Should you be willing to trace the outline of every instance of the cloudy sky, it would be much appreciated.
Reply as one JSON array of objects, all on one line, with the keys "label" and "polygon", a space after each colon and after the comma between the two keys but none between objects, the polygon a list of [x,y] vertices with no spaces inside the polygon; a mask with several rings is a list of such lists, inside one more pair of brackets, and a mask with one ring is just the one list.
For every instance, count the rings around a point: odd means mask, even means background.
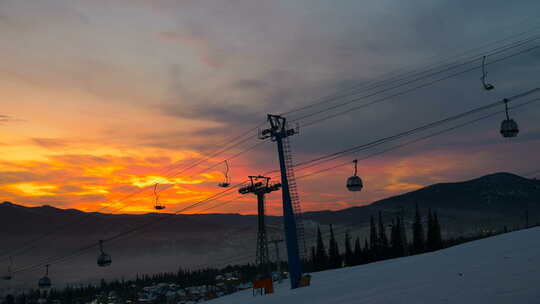
[{"label": "cloudy sky", "polygon": [[[540,86],[539,79],[540,49],[527,50],[540,44],[540,23],[537,19],[540,1],[521,1],[293,1],[59,0],[41,1],[0,0],[0,152],[0,199],[28,205],[51,205],[109,212],[151,212],[153,204],[152,185],[159,179],[160,200],[174,211],[223,190],[216,185],[223,179],[223,160],[260,142],[253,131],[244,143],[188,170],[182,170],[229,143],[230,139],[265,122],[266,113],[283,113],[317,101],[328,101],[288,116],[291,120],[322,111],[299,121],[300,133],[290,139],[295,161],[300,162],[362,144],[437,120]],[[518,138],[506,141],[497,133],[503,114],[432,139],[361,161],[358,168],[366,186],[363,192],[352,194],[344,188],[345,179],[353,173],[350,165],[298,180],[302,202],[305,210],[336,209],[362,204],[438,182],[468,179],[502,170],[522,174],[537,170],[540,135],[540,102],[510,113],[522,127]],[[497,88],[489,92],[482,90],[479,68],[364,108],[358,106],[479,65],[479,60],[416,82],[389,89],[413,78],[407,71],[425,70],[438,64],[462,62],[477,58],[488,53],[488,78]],[[242,182],[247,175],[263,173],[277,168],[275,144],[266,142],[230,161],[232,182]],[[237,198],[234,194],[189,212],[255,212],[253,197]],[[395,142],[298,172],[298,176],[391,147]],[[279,195],[270,196],[270,212],[279,214]],[[393,78],[372,89],[369,81]],[[345,102],[349,104],[324,112],[325,108]],[[512,42],[513,47],[491,55]],[[345,113],[324,121],[329,114]],[[324,98],[338,94],[338,99]]]}]

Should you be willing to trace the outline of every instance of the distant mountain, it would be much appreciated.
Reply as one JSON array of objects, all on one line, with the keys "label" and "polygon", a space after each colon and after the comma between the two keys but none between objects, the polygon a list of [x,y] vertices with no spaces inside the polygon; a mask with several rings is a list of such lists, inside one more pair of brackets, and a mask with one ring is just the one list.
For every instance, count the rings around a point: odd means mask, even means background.
[{"label": "distant mountain", "polygon": [[321,224],[328,224],[333,223],[366,225],[371,215],[377,215],[379,211],[384,215],[396,215],[402,212],[411,221],[416,203],[425,215],[427,208],[437,212],[443,221],[459,231],[453,232],[465,232],[469,230],[488,226],[499,229],[504,225],[515,225],[524,223],[526,214],[528,212],[530,224],[540,221],[540,181],[535,179],[527,179],[511,173],[495,173],[471,180],[462,182],[436,184],[400,195],[377,201],[367,206],[350,208],[337,211],[330,211],[310,212],[305,214],[305,218]]},{"label": "distant mountain", "polygon": [[[24,265],[79,248],[141,225],[154,222],[159,218],[166,218],[128,237],[106,245],[106,250],[113,255],[113,266],[106,272],[96,272],[95,259],[96,252],[91,252],[73,262],[87,280],[96,280],[103,277],[108,278],[161,271],[171,271],[180,266],[187,267],[198,264],[211,264],[228,263],[232,258],[237,262],[253,261],[256,241],[256,216],[233,214],[185,215],[149,214],[138,215],[122,214],[87,213],[72,209],[59,209],[51,206],[27,207],[5,202],[0,205],[0,273],[5,260],[1,258],[16,249],[23,248],[24,254],[16,254],[16,264]],[[540,181],[521,177],[510,173],[496,173],[468,181],[436,184],[414,191],[375,202],[367,206],[350,208],[336,211],[305,212],[307,246],[313,245],[313,234],[317,225],[334,224],[339,241],[343,238],[341,234],[348,230],[354,235],[366,236],[370,217],[381,212],[388,225],[392,216],[403,214],[408,224],[412,222],[415,206],[419,206],[424,216],[430,208],[438,213],[444,232],[448,235],[460,235],[486,229],[500,229],[504,226],[524,226],[527,212],[531,223],[540,222]],[[73,264],[63,264],[64,269],[56,270],[57,278],[64,282],[77,282],[81,280],[81,274],[73,272]],[[281,218],[273,216],[267,218],[270,234],[280,233]],[[40,240],[27,247],[28,240]]]}]

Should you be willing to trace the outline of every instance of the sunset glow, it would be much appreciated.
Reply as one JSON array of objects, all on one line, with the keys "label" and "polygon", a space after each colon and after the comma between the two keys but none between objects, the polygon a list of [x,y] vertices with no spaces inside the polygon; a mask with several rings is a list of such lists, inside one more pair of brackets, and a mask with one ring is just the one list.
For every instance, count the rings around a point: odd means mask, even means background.
[{"label": "sunset glow", "polygon": [[[275,143],[258,146],[240,156],[234,156],[260,142],[255,131],[265,125],[266,113],[281,113],[318,100],[354,83],[362,83],[408,66],[422,66],[435,54],[442,57],[453,42],[441,37],[449,36],[463,44],[484,41],[494,29],[486,26],[473,33],[444,27],[442,33],[402,34],[394,28],[411,22],[406,15],[391,25],[365,12],[388,14],[384,5],[372,3],[371,10],[341,8],[339,13],[329,14],[327,22],[320,22],[318,15],[330,9],[321,3],[308,14],[289,3],[257,5],[248,2],[233,8],[226,5],[212,5],[212,15],[203,19],[197,4],[171,1],[104,2],[100,1],[52,1],[49,7],[45,2],[6,1],[0,4],[0,20],[0,33],[5,41],[0,56],[0,199],[29,206],[51,205],[55,207],[118,213],[154,212],[154,186],[156,182],[160,202],[167,206],[166,212],[174,212],[225,190],[217,185],[225,179],[224,160],[229,158],[231,183],[239,183],[254,175],[278,169]],[[366,184],[362,193],[354,196],[345,189],[344,182],[352,173],[352,166],[344,166],[298,181],[304,210],[337,209],[367,204],[379,199],[417,189],[433,183],[465,179],[499,171],[523,172],[537,155],[540,145],[537,105],[529,111],[514,112],[526,132],[510,146],[499,137],[498,128],[502,116],[399,150],[359,162],[359,173]],[[501,84],[496,92],[489,95],[479,89],[479,75],[471,74],[397,98],[309,127],[306,120],[300,123],[300,134],[291,138],[295,162],[304,161],[368,142],[508,96],[530,87],[535,78],[523,76],[524,81],[510,80],[511,76],[528,74],[517,59],[491,68],[490,73]],[[221,198],[184,212],[189,213],[231,212],[244,214],[256,212],[254,197],[240,196],[235,188]],[[227,146],[233,137],[253,129],[249,140],[208,160],[204,158]],[[350,155],[315,168],[297,172],[298,176],[372,153],[366,150],[356,155]],[[280,193],[269,196],[269,213],[281,214]],[[390,42],[408,47],[389,47]],[[426,30],[431,26],[415,25]]]}]

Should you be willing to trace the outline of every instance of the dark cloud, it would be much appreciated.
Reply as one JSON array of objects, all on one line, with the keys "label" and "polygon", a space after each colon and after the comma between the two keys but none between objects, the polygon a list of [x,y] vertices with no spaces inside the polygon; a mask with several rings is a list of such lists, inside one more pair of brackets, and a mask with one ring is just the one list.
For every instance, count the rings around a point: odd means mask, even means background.
[{"label": "dark cloud", "polygon": [[13,116],[2,114],[0,114],[0,125],[3,124],[14,122],[21,122],[25,120],[18,118],[17,118]]},{"label": "dark cloud", "polygon": [[4,172],[0,172],[0,184],[2,185],[23,182],[30,182],[43,179],[43,176],[40,175],[32,172],[26,171],[2,171]]},{"label": "dark cloud", "polygon": [[51,138],[31,138],[32,142],[37,145],[45,148],[52,149],[62,148],[67,146],[68,142],[67,141],[63,139]]}]

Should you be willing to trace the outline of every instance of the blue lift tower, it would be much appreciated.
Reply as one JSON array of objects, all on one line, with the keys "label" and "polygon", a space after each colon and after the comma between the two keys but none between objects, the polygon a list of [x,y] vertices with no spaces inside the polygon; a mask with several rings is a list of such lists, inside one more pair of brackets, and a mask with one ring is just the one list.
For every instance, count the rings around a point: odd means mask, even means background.
[{"label": "blue lift tower", "polygon": [[268,114],[268,120],[270,124],[270,128],[263,130],[258,138],[265,140],[269,138],[277,143],[281,176],[284,227],[288,258],[289,276],[291,284],[291,290],[300,287],[300,281],[302,277],[302,271],[301,256],[305,255],[304,231],[302,222],[300,217],[301,215],[300,203],[297,191],[295,180],[291,153],[288,138],[298,132],[293,129],[288,129],[286,119],[281,116]]}]

